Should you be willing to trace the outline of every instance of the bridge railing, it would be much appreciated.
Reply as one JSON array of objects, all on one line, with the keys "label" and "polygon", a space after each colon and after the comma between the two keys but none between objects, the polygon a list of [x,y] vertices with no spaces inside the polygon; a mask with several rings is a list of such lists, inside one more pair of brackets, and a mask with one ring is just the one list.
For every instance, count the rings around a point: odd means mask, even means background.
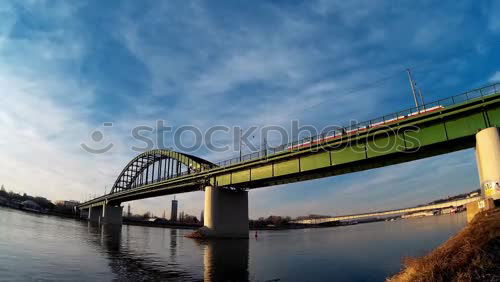
[{"label": "bridge railing", "polygon": [[145,182],[140,185],[135,184],[135,183],[130,186],[131,189],[143,186],[143,185],[147,185],[160,182],[178,177],[184,176],[190,174],[191,172],[186,170],[179,173],[172,174],[171,176],[167,177],[161,177],[151,180]]},{"label": "bridge railing", "polygon": [[231,165],[246,161],[263,158],[275,154],[286,151],[295,150],[309,145],[326,142],[329,137],[333,137],[350,136],[352,132],[375,127],[400,119],[411,117],[418,114],[423,114],[435,110],[439,110],[439,107],[448,107],[484,97],[496,94],[500,92],[500,83],[490,85],[472,90],[446,98],[424,104],[417,107],[413,107],[376,118],[366,121],[357,123],[326,132],[310,137],[294,140],[288,143],[273,147],[264,148],[263,150],[228,159],[222,161],[216,162],[217,166],[222,167]]}]

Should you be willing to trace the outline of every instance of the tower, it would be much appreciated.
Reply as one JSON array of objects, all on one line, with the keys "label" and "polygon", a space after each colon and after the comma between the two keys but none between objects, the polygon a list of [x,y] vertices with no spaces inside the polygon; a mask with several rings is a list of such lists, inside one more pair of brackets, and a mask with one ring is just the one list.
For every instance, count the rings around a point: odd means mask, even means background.
[{"label": "tower", "polygon": [[175,195],[173,201],[172,199],[171,210],[171,215],[170,220],[174,222],[177,221],[177,216],[178,202],[175,198]]}]

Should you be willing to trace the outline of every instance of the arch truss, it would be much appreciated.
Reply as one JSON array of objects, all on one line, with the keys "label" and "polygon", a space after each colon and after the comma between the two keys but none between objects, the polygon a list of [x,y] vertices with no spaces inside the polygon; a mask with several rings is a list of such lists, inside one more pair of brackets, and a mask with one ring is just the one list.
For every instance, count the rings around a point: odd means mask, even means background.
[{"label": "arch truss", "polygon": [[194,156],[164,149],[158,149],[142,153],[129,162],[125,168],[124,168],[115,182],[110,194],[126,190],[131,189],[145,185],[162,181],[169,179],[202,171],[215,167],[213,163]]}]

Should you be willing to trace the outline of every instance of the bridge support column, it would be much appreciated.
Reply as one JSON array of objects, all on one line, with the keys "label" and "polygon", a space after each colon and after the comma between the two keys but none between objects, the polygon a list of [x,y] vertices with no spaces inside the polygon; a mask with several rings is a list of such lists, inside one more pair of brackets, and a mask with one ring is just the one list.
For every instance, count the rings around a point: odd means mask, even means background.
[{"label": "bridge support column", "polygon": [[121,225],[122,223],[122,219],[123,207],[119,206],[104,205],[102,209],[102,217],[100,221],[101,223],[110,224]]},{"label": "bridge support column", "polygon": [[88,218],[89,221],[98,223],[100,222],[100,218],[102,214],[102,207],[100,206],[95,206],[93,207],[89,207]]},{"label": "bridge support column", "polygon": [[248,191],[234,191],[226,189],[209,186],[206,186],[205,191],[204,227],[198,231],[205,237],[226,238],[249,238],[248,208]]},{"label": "bridge support column", "polygon": [[482,130],[476,134],[476,157],[482,195],[486,199],[491,198],[494,200],[500,199],[500,137],[498,129],[499,128],[493,127]]},{"label": "bridge support column", "polygon": [[84,219],[86,218],[88,219],[89,210],[91,209],[80,209],[80,219]]},{"label": "bridge support column", "polygon": [[475,216],[479,212],[493,208],[495,205],[494,200],[500,199],[500,137],[498,129],[499,128],[493,127],[482,130],[476,134],[476,158],[480,183],[481,189],[481,200],[469,203],[466,205],[467,213],[467,221],[470,222]]}]

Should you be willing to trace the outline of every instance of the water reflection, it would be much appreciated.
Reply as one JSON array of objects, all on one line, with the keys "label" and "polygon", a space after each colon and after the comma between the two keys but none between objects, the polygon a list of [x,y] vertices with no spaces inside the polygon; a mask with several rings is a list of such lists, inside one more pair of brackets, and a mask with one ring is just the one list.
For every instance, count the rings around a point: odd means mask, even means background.
[{"label": "water reflection", "polygon": [[225,240],[219,240],[199,241],[199,243],[205,247],[203,252],[204,260],[204,275],[205,281],[249,281],[249,273],[248,269],[249,263],[249,240],[241,239],[235,239],[233,240],[227,239]]},{"label": "water reflection", "polygon": [[[104,251],[109,260],[109,266],[111,270],[116,276],[116,280],[130,280],[134,281],[151,280],[163,280],[167,279],[182,280],[192,280],[192,275],[186,271],[178,267],[175,269],[166,268],[163,262],[155,259],[146,255],[135,253],[125,246],[130,246],[130,236],[126,237],[125,242],[122,242],[122,227],[114,225],[101,225],[90,223],[88,225],[89,237],[94,244],[98,247],[99,251]],[[170,244],[174,254],[169,257],[175,257],[175,253],[177,236],[171,236],[171,240]],[[144,240],[149,232],[146,231]]]},{"label": "water reflection", "polygon": [[177,242],[178,230],[176,229],[170,229],[170,257],[175,263],[175,260],[177,252],[176,253],[177,246]]},{"label": "water reflection", "polygon": [[123,227],[88,225],[88,239],[97,251],[101,253],[108,262],[109,268],[116,280],[168,280],[243,281],[256,280],[260,281],[277,279],[288,280],[328,280],[333,277],[337,281],[352,281],[381,280],[389,274],[395,273],[400,267],[401,257],[411,255],[420,255],[428,251],[429,244],[434,247],[456,231],[460,221],[460,217],[436,217],[424,219],[366,224],[334,228],[276,231],[262,233],[258,240],[195,240],[184,237],[191,231],[176,229],[167,229],[127,226]]},{"label": "water reflection", "polygon": [[18,211],[0,208],[0,280],[13,281],[40,280],[44,281],[67,280],[95,281],[162,280],[190,281],[243,280],[268,281],[272,280],[293,281],[383,281],[386,277],[399,271],[402,257],[422,255],[438,245],[454,234],[466,224],[465,214],[355,225],[343,227],[259,232],[259,240],[228,240],[200,242],[184,237],[192,230],[154,228],[125,225],[121,228],[88,224],[84,222],[45,216],[38,216]]},{"label": "water reflection", "polygon": [[[168,247],[168,261],[157,260],[150,254],[141,254],[131,250],[131,236],[127,226],[123,227],[125,234],[122,234],[122,227],[113,225],[100,225],[89,222],[87,228],[90,240],[100,252],[104,252],[109,260],[109,267],[118,280],[163,280],[167,279],[186,280],[196,280],[195,274],[183,269],[176,263],[177,257],[179,234],[177,229],[164,230],[162,237],[164,242],[166,237],[170,237],[170,242],[165,242]],[[203,273],[205,281],[249,281],[249,240],[194,240],[180,237],[185,240],[193,240],[203,255]],[[141,240],[147,240],[149,236],[149,231],[143,231]]]}]

